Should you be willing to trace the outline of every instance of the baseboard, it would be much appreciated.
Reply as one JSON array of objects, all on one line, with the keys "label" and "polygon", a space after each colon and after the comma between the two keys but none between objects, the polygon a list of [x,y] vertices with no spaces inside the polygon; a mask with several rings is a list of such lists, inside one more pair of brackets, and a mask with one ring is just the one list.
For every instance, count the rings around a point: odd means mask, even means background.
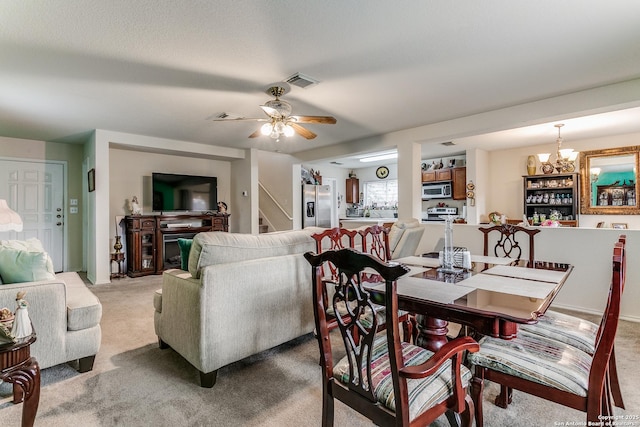
[{"label": "baseboard", "polygon": [[[592,315],[602,316],[602,312],[596,311],[597,310],[585,309],[584,307],[580,307],[563,304],[553,304],[553,308],[559,308]],[[620,315],[620,319],[623,320],[638,323],[640,323],[640,317],[636,316],[624,315]]]}]

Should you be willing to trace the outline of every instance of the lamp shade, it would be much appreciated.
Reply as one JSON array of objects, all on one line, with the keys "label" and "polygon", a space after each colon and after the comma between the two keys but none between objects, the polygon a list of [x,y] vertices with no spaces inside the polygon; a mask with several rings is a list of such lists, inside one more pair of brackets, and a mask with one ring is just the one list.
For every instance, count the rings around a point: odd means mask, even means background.
[{"label": "lamp shade", "polygon": [[9,207],[5,199],[0,199],[0,232],[5,231],[16,231],[20,232],[23,228],[23,223],[19,215]]}]

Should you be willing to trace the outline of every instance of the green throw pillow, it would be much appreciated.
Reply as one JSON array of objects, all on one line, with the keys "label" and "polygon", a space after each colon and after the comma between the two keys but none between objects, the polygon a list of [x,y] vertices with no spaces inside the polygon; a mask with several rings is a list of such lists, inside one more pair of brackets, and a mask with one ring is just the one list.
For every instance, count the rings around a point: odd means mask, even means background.
[{"label": "green throw pillow", "polygon": [[188,267],[189,257],[190,252],[193,241],[193,239],[178,238],[178,245],[180,250],[181,262],[181,270],[188,271]]},{"label": "green throw pillow", "polygon": [[4,283],[17,283],[55,279],[55,275],[49,271],[50,258],[46,252],[20,250],[4,246],[0,246],[0,272]]}]

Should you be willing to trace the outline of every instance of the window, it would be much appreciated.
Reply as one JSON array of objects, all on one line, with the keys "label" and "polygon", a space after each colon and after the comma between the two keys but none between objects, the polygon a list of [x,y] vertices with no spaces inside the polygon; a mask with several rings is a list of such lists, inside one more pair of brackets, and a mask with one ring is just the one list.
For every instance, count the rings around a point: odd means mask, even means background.
[{"label": "window", "polygon": [[364,206],[375,207],[383,209],[391,209],[396,207],[398,202],[398,180],[385,180],[383,181],[375,181],[365,182],[364,187]]}]

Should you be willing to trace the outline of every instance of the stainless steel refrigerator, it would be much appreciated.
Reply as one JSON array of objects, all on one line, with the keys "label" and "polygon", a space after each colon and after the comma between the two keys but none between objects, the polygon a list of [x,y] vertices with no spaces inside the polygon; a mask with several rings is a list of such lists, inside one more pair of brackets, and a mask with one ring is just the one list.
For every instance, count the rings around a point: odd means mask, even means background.
[{"label": "stainless steel refrigerator", "polygon": [[328,185],[316,185],[304,184],[302,189],[303,195],[303,228],[314,226],[326,228],[331,228],[331,187]]}]

